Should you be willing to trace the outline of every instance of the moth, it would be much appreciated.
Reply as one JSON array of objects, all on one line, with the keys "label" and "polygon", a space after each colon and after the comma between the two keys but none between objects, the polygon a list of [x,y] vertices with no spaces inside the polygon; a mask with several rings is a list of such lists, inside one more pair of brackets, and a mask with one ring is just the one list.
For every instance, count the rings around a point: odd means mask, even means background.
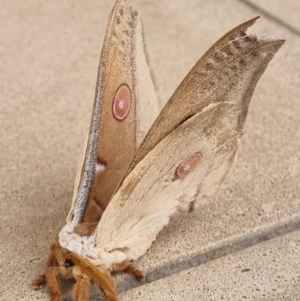
[{"label": "moth", "polygon": [[130,273],[142,280],[146,275],[134,265],[134,261],[146,253],[162,228],[168,224],[170,217],[179,211],[191,211],[211,200],[229,172],[237,153],[251,98],[257,83],[269,62],[285,41],[271,36],[264,36],[259,39],[254,35],[247,35],[245,30],[256,22],[257,17],[234,28],[214,44],[193,67],[162,109],[162,102],[150,64],[144,38],[142,22],[138,13],[130,7],[125,6],[124,0],[117,0],[109,19],[100,60],[94,104],[89,131],[76,179],[71,208],[64,226],[51,246],[45,274],[39,276],[31,283],[34,290],[47,283],[51,301],[62,300],[58,281],[63,278],[75,278],[73,293],[74,300],[83,301],[89,300],[90,282],[94,281],[102,291],[108,301],[118,301],[116,286],[111,271]]}]

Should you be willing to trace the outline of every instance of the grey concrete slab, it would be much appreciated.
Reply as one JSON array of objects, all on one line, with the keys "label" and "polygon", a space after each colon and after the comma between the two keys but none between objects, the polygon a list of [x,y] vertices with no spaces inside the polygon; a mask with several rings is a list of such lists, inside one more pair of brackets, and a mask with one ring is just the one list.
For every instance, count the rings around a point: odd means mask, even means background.
[{"label": "grey concrete slab", "polygon": [[197,301],[206,300],[243,301],[241,300],[279,301],[283,300],[288,301],[295,301],[300,300],[300,230],[277,238],[218,259],[203,265],[183,271],[182,272],[129,291],[122,294],[120,300],[123,301],[144,300],[142,301],[159,300],[177,301],[186,300]]},{"label": "grey concrete slab", "polygon": [[[31,0],[26,2],[20,1],[5,1],[1,3],[0,18],[0,74],[1,166],[0,219],[1,241],[0,273],[1,277],[0,300],[47,300],[46,291],[33,292],[29,290],[29,283],[35,275],[43,270],[48,247],[52,237],[63,225],[70,203],[78,160],[91,112],[99,54],[107,19],[114,1],[51,1]],[[260,241],[265,237],[288,231],[298,226],[300,209],[299,173],[300,143],[300,108],[298,98],[300,79],[299,53],[300,49],[299,37],[265,17],[251,31],[260,34],[267,32],[286,38],[287,42],[274,59],[257,87],[250,109],[247,125],[247,132],[242,141],[240,153],[234,170],[213,202],[195,213],[174,218],[168,228],[164,229],[150,250],[138,263],[148,274],[149,281],[161,278]],[[222,1],[213,4],[206,1],[139,0],[134,4],[142,13],[151,60],[163,94],[166,100],[199,57],[224,33],[238,24],[258,14],[240,2]],[[119,291],[124,291],[138,284],[129,277],[117,277]]]},{"label": "grey concrete slab", "polygon": [[283,25],[285,25],[291,29],[291,30],[295,30],[300,35],[300,2],[296,0],[281,1],[279,0],[239,0],[244,3],[251,6],[255,9],[259,10],[266,14],[270,17],[274,17],[277,21]]}]

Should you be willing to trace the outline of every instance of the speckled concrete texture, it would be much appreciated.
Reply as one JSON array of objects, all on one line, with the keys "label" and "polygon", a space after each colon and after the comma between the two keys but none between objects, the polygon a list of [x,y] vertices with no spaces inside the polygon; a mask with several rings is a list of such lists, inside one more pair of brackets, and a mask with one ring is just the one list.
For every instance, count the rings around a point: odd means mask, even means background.
[{"label": "speckled concrete texture", "polygon": [[[238,158],[233,171],[212,203],[191,214],[175,217],[167,228],[163,230],[147,254],[137,262],[147,272],[147,282],[153,281],[150,287],[155,291],[155,282],[167,298],[159,300],[172,300],[168,287],[164,288],[163,281],[180,275],[181,283],[191,267],[204,268],[204,275],[198,274],[194,283],[192,277],[186,276],[186,283],[192,283],[199,292],[205,294],[203,283],[209,283],[207,276],[220,274],[229,282],[223,298],[229,298],[233,293],[229,284],[233,277],[234,268],[239,261],[245,247],[252,247],[253,262],[261,261],[261,251],[264,246],[278,256],[278,268],[281,261],[284,268],[287,258],[292,258],[295,270],[291,275],[296,275],[300,286],[299,262],[290,247],[281,248],[286,238],[279,238],[284,234],[300,227],[300,112],[299,97],[300,75],[300,35],[242,1],[202,1],[136,0],[129,2],[139,9],[143,18],[150,58],[164,98],[168,99],[185,75],[204,52],[221,36],[236,25],[257,15],[262,17],[250,31],[258,34],[271,33],[287,39],[261,79],[254,94]],[[46,289],[34,293],[29,288],[29,283],[36,274],[43,271],[50,241],[63,225],[69,208],[78,161],[91,113],[99,56],[108,17],[114,1],[43,1],[39,0],[13,1],[4,0],[1,4],[0,17],[0,106],[1,136],[0,245],[0,300],[48,300]],[[256,277],[250,272],[244,273],[250,288],[263,275],[269,275],[269,283],[274,283],[272,277],[273,266],[264,259],[265,274],[257,272]],[[117,275],[119,293],[127,291],[140,284],[128,276]],[[294,282],[287,277],[285,282],[281,281],[277,300],[296,300],[298,298],[283,299],[282,290],[290,291]],[[297,6],[297,1],[276,1],[276,5],[286,9]],[[101,293],[94,290],[92,300],[101,300]],[[296,10],[290,8],[291,20],[300,14]],[[148,285],[139,287],[139,292],[148,291]],[[279,236],[268,244],[262,241]],[[67,288],[64,300],[70,300]],[[174,296],[181,294],[174,286]],[[220,300],[219,295],[214,295],[211,300]],[[217,258],[215,267],[212,260]],[[218,286],[217,282],[208,287]],[[221,267],[216,263],[222,261]]]},{"label": "speckled concrete texture", "polygon": [[300,263],[299,259],[300,255],[300,231],[297,231],[229,255],[199,266],[146,285],[140,288],[134,289],[121,295],[120,301],[139,300],[149,301],[152,300],[168,300],[172,301],[191,300],[222,300],[226,301],[239,300],[259,300],[263,301],[294,300],[300,300]]}]

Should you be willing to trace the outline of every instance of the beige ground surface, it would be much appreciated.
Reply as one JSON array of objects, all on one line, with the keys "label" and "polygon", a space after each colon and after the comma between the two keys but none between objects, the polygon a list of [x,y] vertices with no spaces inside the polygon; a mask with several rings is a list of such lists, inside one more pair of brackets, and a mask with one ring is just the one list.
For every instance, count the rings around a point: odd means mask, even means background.
[{"label": "beige ground surface", "polygon": [[[234,26],[257,15],[262,17],[250,31],[258,34],[271,33],[286,39],[286,43],[276,56],[259,82],[251,103],[246,129],[235,168],[212,203],[194,213],[177,217],[161,233],[149,251],[137,262],[147,273],[147,284],[141,284],[126,276],[117,276],[118,287],[122,300],[245,300],[300,300],[300,241],[300,108],[299,99],[300,75],[300,35],[299,31],[300,1],[264,1],[136,0],[130,2],[141,11],[151,60],[162,92],[166,100],[200,56],[220,37]],[[107,21],[113,2],[101,0],[79,1],[3,0],[0,11],[0,90],[1,154],[0,177],[1,181],[0,200],[0,300],[48,300],[46,289],[34,293],[29,288],[29,283],[36,274],[43,271],[49,243],[63,225],[69,208],[78,159],[89,122],[93,99],[98,60]],[[94,289],[92,300],[101,300],[101,293]],[[63,300],[70,300],[67,288]]]},{"label": "beige ground surface", "polygon": [[191,269],[187,269],[181,272],[148,284],[139,288],[127,291],[122,296],[121,301],[142,300],[174,300],[178,301],[183,300],[266,300],[270,301],[285,300],[299,300],[300,293],[299,276],[300,264],[299,260],[300,254],[300,231],[296,231],[276,238],[217,259]]}]

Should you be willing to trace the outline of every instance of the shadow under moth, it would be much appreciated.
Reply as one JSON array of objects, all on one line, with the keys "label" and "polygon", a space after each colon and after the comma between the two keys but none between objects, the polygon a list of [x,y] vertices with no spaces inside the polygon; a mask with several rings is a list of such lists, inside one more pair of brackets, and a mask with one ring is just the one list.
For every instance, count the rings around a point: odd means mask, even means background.
[{"label": "shadow under moth", "polygon": [[76,179],[72,203],[65,225],[51,246],[45,274],[40,275],[31,283],[34,290],[47,283],[51,301],[62,300],[58,281],[63,278],[75,278],[76,282],[73,287],[73,299],[79,301],[89,301],[91,280],[95,282],[109,301],[119,300],[112,271],[130,273],[140,279],[145,277],[144,273],[135,266],[133,261],[145,254],[161,229],[168,224],[170,217],[179,211],[190,211],[210,201],[228,173],[236,156],[247,115],[249,104],[257,82],[269,63],[285,40],[266,35],[259,39],[254,35],[247,35],[246,31],[259,17],[253,19],[234,28],[214,44],[193,67],[163,108],[155,79],[149,64],[149,59],[144,39],[142,22],[137,11],[124,5],[124,0],[117,0],[109,18],[100,60],[94,104],[89,131]]}]

